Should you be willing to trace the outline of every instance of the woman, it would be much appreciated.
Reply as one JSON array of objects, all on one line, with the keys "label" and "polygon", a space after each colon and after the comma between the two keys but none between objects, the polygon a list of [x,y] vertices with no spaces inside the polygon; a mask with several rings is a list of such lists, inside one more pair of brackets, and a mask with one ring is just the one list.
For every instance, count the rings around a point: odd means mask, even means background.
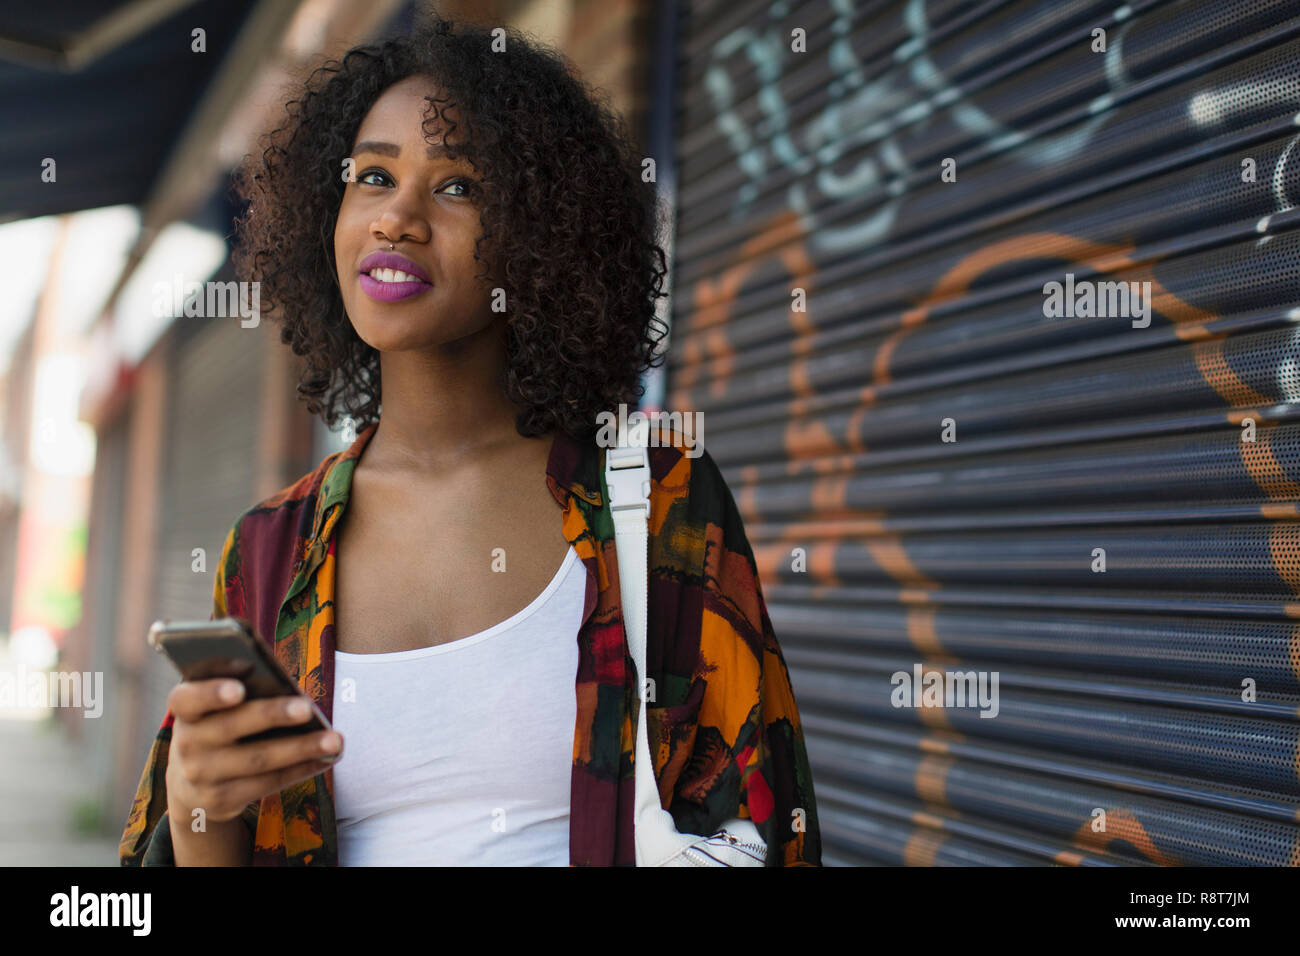
[{"label": "woman", "polygon": [[[349,448],[241,517],[228,535],[215,582],[213,615],[248,618],[336,730],[239,745],[237,739],[298,720],[286,699],[244,702],[219,696],[229,681],[182,682],[171,694],[120,844],[123,865],[632,864],[634,681],[622,626],[613,535],[601,480],[604,450],[596,444],[597,414],[634,401],[661,334],[653,315],[665,271],[648,187],[623,127],[553,55],[509,34],[503,51],[489,33],[436,21],[411,36],[354,51],[311,78],[289,122],[239,180],[252,205],[240,223],[236,264],[283,322],[282,339],[307,361],[300,392],[331,426],[346,415],[359,431]],[[735,503],[712,459],[672,436],[652,449],[647,675],[656,682],[646,716],[660,794],[681,831],[710,835],[725,818],[751,816],[769,844],[768,865],[821,865],[813,789],[795,703]]]}]

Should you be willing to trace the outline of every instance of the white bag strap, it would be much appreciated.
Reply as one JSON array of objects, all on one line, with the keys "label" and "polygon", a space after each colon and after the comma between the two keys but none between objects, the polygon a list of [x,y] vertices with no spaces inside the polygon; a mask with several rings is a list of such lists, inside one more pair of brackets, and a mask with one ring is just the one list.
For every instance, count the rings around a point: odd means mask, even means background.
[{"label": "white bag strap", "polygon": [[662,808],[648,746],[645,688],[648,587],[648,528],[650,480],[651,476],[648,452],[648,422],[644,420],[619,434],[619,447],[606,450],[605,478],[614,526],[623,619],[631,657],[636,669],[635,678],[639,703],[635,740],[635,798],[636,866],[657,866],[699,837],[678,834],[672,815]]}]

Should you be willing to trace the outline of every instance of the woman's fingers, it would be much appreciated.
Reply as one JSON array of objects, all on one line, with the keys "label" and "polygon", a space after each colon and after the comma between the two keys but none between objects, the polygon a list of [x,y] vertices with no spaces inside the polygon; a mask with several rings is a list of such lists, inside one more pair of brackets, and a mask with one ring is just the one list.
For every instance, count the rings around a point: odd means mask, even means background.
[{"label": "woman's fingers", "polygon": [[312,715],[311,703],[305,696],[287,696],[250,700],[223,711],[212,711],[189,728],[190,739],[196,743],[213,747],[230,745],[243,738],[269,729],[305,723]]}]

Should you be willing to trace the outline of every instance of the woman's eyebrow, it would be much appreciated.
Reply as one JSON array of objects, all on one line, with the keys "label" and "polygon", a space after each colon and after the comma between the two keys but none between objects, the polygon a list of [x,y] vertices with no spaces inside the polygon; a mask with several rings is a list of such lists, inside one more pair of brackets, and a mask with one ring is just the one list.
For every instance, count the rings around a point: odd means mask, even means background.
[{"label": "woman's eyebrow", "polygon": [[[401,150],[400,146],[391,143],[376,141],[364,141],[357,144],[353,150],[353,155],[368,152],[395,158],[400,156]],[[449,158],[448,152],[443,145],[427,145],[426,150],[426,157],[430,159]]]}]

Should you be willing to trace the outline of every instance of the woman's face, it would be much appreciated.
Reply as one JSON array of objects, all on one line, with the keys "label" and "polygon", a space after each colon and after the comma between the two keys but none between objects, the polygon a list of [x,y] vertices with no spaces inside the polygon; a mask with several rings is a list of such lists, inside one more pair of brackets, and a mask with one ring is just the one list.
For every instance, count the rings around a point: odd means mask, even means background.
[{"label": "woman's face", "polygon": [[464,181],[478,178],[468,160],[451,160],[426,142],[420,126],[429,107],[424,98],[438,91],[431,79],[412,76],[385,90],[360,125],[353,148],[355,181],[346,183],[334,233],[334,248],[344,308],[359,337],[380,352],[429,349],[482,332],[497,316],[490,310],[490,282],[473,278],[484,266],[473,258],[476,242],[481,234],[478,208],[470,201]]}]

